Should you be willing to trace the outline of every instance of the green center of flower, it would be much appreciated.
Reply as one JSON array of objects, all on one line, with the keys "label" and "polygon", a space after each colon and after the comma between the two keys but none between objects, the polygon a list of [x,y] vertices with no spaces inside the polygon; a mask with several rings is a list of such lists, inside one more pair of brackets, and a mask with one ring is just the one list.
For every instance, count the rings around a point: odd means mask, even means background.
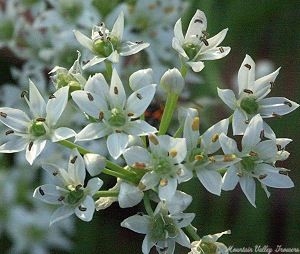
[{"label": "green center of flower", "polygon": [[245,171],[250,172],[254,170],[256,163],[254,162],[258,159],[257,158],[256,156],[248,156],[250,157],[246,157],[242,158],[241,162],[242,166]]},{"label": "green center of flower", "polygon": [[258,111],[259,106],[257,102],[255,97],[251,96],[247,96],[242,99],[240,103],[240,107],[248,114],[256,114]]},{"label": "green center of flower", "polygon": [[83,188],[79,185],[74,188],[73,186],[69,187],[70,191],[67,196],[66,199],[66,200],[69,204],[74,205],[78,204],[82,199],[84,196],[84,192]]},{"label": "green center of flower", "polygon": [[196,45],[191,43],[187,43],[183,45],[183,48],[186,53],[188,56],[190,60],[195,58],[198,53],[200,49],[199,45]]},{"label": "green center of flower", "polygon": [[175,238],[178,234],[178,229],[173,219],[168,216],[161,213],[159,213],[153,217],[153,219],[150,224],[150,239],[154,242],[167,240],[165,239],[169,238]]},{"label": "green center of flower", "polygon": [[38,137],[42,136],[46,134],[46,130],[44,124],[44,122],[40,121],[34,121],[31,126],[30,128],[30,132],[33,136]]},{"label": "green center of flower", "polygon": [[198,252],[199,250],[199,253],[212,254],[218,253],[217,252],[217,247],[214,243],[206,242],[201,242],[197,249]]},{"label": "green center of flower", "polygon": [[154,170],[157,174],[161,176],[165,176],[172,175],[173,169],[175,168],[173,163],[172,163],[168,157],[155,157],[153,158],[154,164]]},{"label": "green center of flower", "polygon": [[93,43],[93,48],[96,53],[100,56],[104,57],[108,57],[113,51],[118,49],[118,44],[119,42],[117,38],[109,37],[106,39],[96,39]]},{"label": "green center of flower", "polygon": [[196,147],[198,148],[194,148],[191,152],[190,157],[189,155],[189,160],[190,162],[194,162],[195,164],[195,166],[201,165],[205,163],[206,161],[207,163],[208,158],[207,154],[203,151],[201,150],[203,149]]},{"label": "green center of flower", "polygon": [[111,115],[109,119],[108,120],[109,125],[113,127],[120,127],[124,126],[127,120],[127,118],[124,114],[123,110],[121,110],[117,108],[113,108],[111,111]]},{"label": "green center of flower", "polygon": [[56,78],[55,83],[56,81],[57,87],[58,89],[63,87],[68,86],[70,87],[70,93],[76,90],[80,90],[81,87],[79,82],[70,74],[69,74],[66,72],[61,72],[57,74],[55,78]]},{"label": "green center of flower", "polygon": [[82,4],[81,1],[75,0],[60,0],[59,2],[60,12],[63,17],[68,21],[75,21],[81,14],[83,9],[84,9]]},{"label": "green center of flower", "polygon": [[1,30],[0,36],[0,40],[6,41],[4,40],[9,40],[13,37],[14,31],[14,25],[12,21],[13,20],[1,20],[0,25],[0,32]]}]

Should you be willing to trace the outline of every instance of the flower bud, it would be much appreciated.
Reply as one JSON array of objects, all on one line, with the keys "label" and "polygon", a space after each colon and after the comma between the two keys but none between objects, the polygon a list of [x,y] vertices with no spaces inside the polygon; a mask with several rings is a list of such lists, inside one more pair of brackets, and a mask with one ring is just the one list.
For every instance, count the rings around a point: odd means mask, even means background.
[{"label": "flower bud", "polygon": [[174,69],[169,69],[169,70],[165,72],[161,79],[160,83],[164,90],[168,93],[175,93],[179,95],[183,89],[184,87],[184,80],[181,74],[177,68],[172,68]]}]

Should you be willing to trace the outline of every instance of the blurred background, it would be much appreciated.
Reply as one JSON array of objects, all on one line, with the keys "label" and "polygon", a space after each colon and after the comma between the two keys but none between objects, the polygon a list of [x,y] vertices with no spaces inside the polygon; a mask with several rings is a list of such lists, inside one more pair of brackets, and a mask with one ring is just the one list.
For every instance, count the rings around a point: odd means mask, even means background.
[{"label": "blurred background", "polygon": [[[227,88],[235,88],[238,70],[246,54],[250,55],[256,63],[257,72],[263,76],[282,66],[270,96],[283,96],[300,104],[300,31],[300,2],[296,0],[283,1],[279,0],[246,1],[238,0],[216,1],[182,1],[178,0],[162,1],[132,0],[128,1],[106,0],[76,1],[0,0],[0,106],[14,106],[19,92],[28,87],[28,77],[37,83],[42,91],[49,91],[53,89],[47,73],[56,65],[69,69],[77,56],[76,49],[83,51],[83,61],[88,55],[73,36],[72,30],[77,29],[89,36],[92,25],[104,20],[108,25],[113,23],[121,9],[125,12],[125,38],[135,41],[132,37],[152,42],[149,50],[121,63],[128,68],[122,72],[124,78],[137,69],[142,62],[144,68],[153,67],[158,80],[163,71],[174,66],[169,64],[178,63],[176,52],[171,49],[174,23],[181,17],[185,31],[191,18],[197,9],[204,11],[208,21],[207,31],[212,36],[228,26],[229,31],[221,45],[231,47],[231,54],[220,60],[205,62],[205,67],[200,73],[190,76],[186,90],[181,99],[182,105],[197,106],[200,112],[202,132],[217,121],[227,117],[230,113],[217,97],[216,87]],[[32,191],[44,177],[40,168],[33,169],[25,165],[19,157],[7,155],[0,155],[0,253],[55,253],[59,254],[106,253],[140,253],[143,236],[132,232],[119,226],[121,221],[139,211],[140,207],[121,210],[116,203],[104,211],[95,212],[93,221],[88,223],[72,218],[56,228],[48,229],[48,223],[51,213],[51,208],[32,200]],[[291,189],[270,189],[271,195],[269,200],[262,189],[257,185],[257,208],[252,207],[239,187],[230,192],[223,192],[219,198],[207,192],[196,179],[179,187],[193,196],[193,201],[188,210],[197,214],[193,224],[197,228],[200,236],[216,233],[231,229],[232,234],[224,236],[219,240],[228,246],[253,248],[257,245],[275,248],[279,245],[291,248],[300,248],[300,173],[299,169],[300,161],[300,109],[281,118],[267,120],[278,137],[292,138],[293,142],[288,145],[287,149],[292,155],[280,165],[291,170],[289,175],[296,185]],[[104,179],[107,188],[113,185],[112,179]],[[186,249],[178,247],[175,253],[187,253]],[[5,131],[1,125],[1,135]]]}]

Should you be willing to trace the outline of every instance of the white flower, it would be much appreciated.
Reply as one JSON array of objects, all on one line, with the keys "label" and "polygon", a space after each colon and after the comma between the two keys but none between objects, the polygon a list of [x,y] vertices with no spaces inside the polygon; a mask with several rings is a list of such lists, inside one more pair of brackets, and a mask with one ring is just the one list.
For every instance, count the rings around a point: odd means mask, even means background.
[{"label": "white flower", "polygon": [[[102,74],[96,74],[89,78],[85,86],[84,91],[76,91],[71,94],[73,99],[80,109],[95,120],[88,125],[76,135],[76,141],[90,140],[107,137],[107,144],[108,150],[111,156],[116,159],[122,154],[129,143],[129,135],[138,136],[147,135],[158,131],[153,127],[143,120],[137,119],[143,114],[153,98],[155,91],[156,84],[143,83],[142,72],[137,74],[133,74],[135,83],[131,78],[135,90],[127,99],[123,85],[116,70],[113,69],[110,88]],[[135,89],[139,84],[140,88],[136,90]]]},{"label": "white flower", "polygon": [[85,69],[103,61],[108,60],[114,63],[119,62],[119,56],[127,56],[135,54],[149,46],[149,43],[140,42],[122,41],[124,26],[124,16],[123,12],[121,12],[113,26],[112,30],[110,31],[106,28],[103,22],[99,26],[95,25],[92,30],[91,38],[89,38],[78,31],[74,31],[75,36],[79,43],[90,50],[96,56],[86,64],[82,67]]},{"label": "white flower", "polygon": [[222,243],[216,241],[223,235],[226,234],[231,234],[231,230],[228,230],[223,232],[211,235],[207,235],[202,237],[201,240],[192,242],[191,245],[191,251],[187,254],[210,254],[208,253],[215,254],[227,254],[229,253],[228,248]]},{"label": "white flower", "polygon": [[31,165],[34,161],[43,150],[48,139],[55,142],[75,136],[75,132],[71,129],[66,127],[61,127],[57,128],[56,125],[66,106],[68,99],[68,87],[64,87],[58,90],[52,95],[49,98],[47,105],[33,82],[29,81],[29,99],[27,99],[27,94],[22,94],[29,107],[31,112],[32,118],[29,117],[26,113],[21,110],[7,107],[0,107],[0,121],[8,127],[10,128],[6,133],[8,141],[0,146],[0,153],[13,153],[26,150],[26,159]]},{"label": "white flower", "polygon": [[46,164],[42,165],[46,171],[60,181],[60,185],[47,184],[37,187],[34,192],[33,196],[47,203],[52,204],[60,205],[62,206],[56,209],[51,218],[50,225],[58,221],[70,216],[75,213],[77,217],[84,221],[91,221],[95,210],[95,203],[92,196],[99,190],[103,183],[100,179],[95,177],[90,179],[87,183],[86,187],[84,187],[84,183],[86,175],[85,165],[84,160],[77,150],[72,150],[68,164],[68,169],[66,170],[54,164]]},{"label": "white flower", "polygon": [[294,186],[292,181],[287,174],[287,170],[283,168],[278,168],[274,166],[274,159],[277,158],[278,149],[274,140],[261,140],[261,134],[263,130],[263,121],[260,115],[255,115],[251,120],[246,130],[241,142],[241,151],[239,151],[236,141],[228,137],[224,134],[220,135],[219,140],[224,153],[235,154],[241,161],[229,167],[223,178],[223,183],[222,190],[232,190],[239,183],[244,193],[251,204],[255,207],[255,193],[256,189],[255,178],[260,182],[268,197],[269,193],[265,187],[268,186],[275,188],[290,188]]},{"label": "white flower", "polygon": [[145,170],[145,174],[140,181],[139,188],[144,191],[150,189],[157,189],[160,200],[161,199],[169,200],[173,198],[177,188],[177,184],[183,181],[186,181],[186,171],[184,166],[182,163],[187,154],[185,139],[181,138],[174,138],[166,135],[156,136],[154,134],[149,136],[150,150],[137,146],[133,146],[127,149],[123,154],[123,155],[128,166],[142,170]]},{"label": "white flower", "polygon": [[[238,72],[238,83],[239,89],[237,97],[235,95],[233,91],[229,89],[218,89],[218,94],[225,104],[233,110],[234,110],[232,122],[234,135],[238,135],[243,134],[249,122],[254,115],[260,114],[262,118],[267,118],[281,116],[291,112],[300,106],[298,104],[283,97],[278,97],[264,98],[269,94],[279,72],[280,68],[270,74],[255,80],[255,63],[249,55],[246,56]],[[265,131],[265,136],[267,136],[266,129],[271,129],[268,126],[264,127]]]},{"label": "white flower", "polygon": [[169,69],[169,70],[165,72],[161,78],[160,84],[163,89],[168,93],[174,93],[180,95],[184,87],[185,82],[184,79],[181,74],[177,68],[172,68],[174,69]]},{"label": "white flower", "polygon": [[185,247],[190,247],[190,240],[181,228],[188,226],[191,223],[195,216],[195,214],[191,213],[181,213],[183,212],[169,214],[166,204],[164,202],[160,202],[157,206],[152,216],[140,214],[134,215],[124,220],[121,224],[121,226],[142,234],[146,234],[142,246],[142,250],[143,254],[148,254],[153,246],[155,246],[157,251],[162,254],[165,253],[169,254],[173,254],[175,249],[175,244],[176,242]]},{"label": "white flower", "polygon": [[224,29],[216,35],[208,39],[206,30],[207,26],[207,22],[205,14],[201,11],[197,10],[195,14],[192,18],[189,25],[186,33],[184,37],[182,30],[182,23],[180,18],[176,23],[174,29],[174,36],[172,43],[172,47],[177,51],[184,62],[193,69],[193,71],[197,72],[201,71],[204,67],[203,60],[213,60],[222,58],[226,56],[230,51],[230,47],[224,47],[218,46],[224,39],[228,30],[229,29]]},{"label": "white flower", "polygon": [[220,149],[219,137],[221,133],[227,134],[229,120],[225,119],[212,126],[199,137],[199,119],[196,110],[190,109],[189,108],[184,125],[183,137],[186,139],[187,147],[187,153],[185,166],[192,171],[194,170],[199,180],[208,191],[216,195],[221,195],[222,177],[218,169],[225,168],[237,162],[236,156],[232,154],[218,155],[212,155]]}]

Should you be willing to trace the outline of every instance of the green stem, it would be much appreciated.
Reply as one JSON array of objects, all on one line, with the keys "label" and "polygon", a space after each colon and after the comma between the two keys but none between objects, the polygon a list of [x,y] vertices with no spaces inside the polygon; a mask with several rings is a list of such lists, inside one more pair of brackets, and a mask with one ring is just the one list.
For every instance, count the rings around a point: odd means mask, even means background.
[{"label": "green stem", "polygon": [[144,198],[143,196],[144,206],[146,211],[149,216],[153,216],[154,214],[153,210],[152,209],[148,193],[146,192],[144,192]]},{"label": "green stem", "polygon": [[173,136],[175,138],[177,138],[182,134],[183,130],[183,125],[179,126],[179,127],[176,131]]},{"label": "green stem", "polygon": [[161,123],[160,123],[158,135],[164,135],[167,131],[172,119],[174,111],[175,111],[179,95],[174,93],[169,93],[167,97],[167,101],[166,102],[164,111],[162,116]]},{"label": "green stem", "polygon": [[116,177],[116,178],[120,178],[125,180],[134,184],[137,184],[135,178],[130,175],[121,173],[122,172],[115,171],[105,168],[101,171],[105,174]]},{"label": "green stem", "polygon": [[93,196],[94,198],[105,197],[118,197],[119,193],[119,191],[97,191]]},{"label": "green stem", "polygon": [[201,239],[197,233],[196,229],[190,224],[189,226],[188,224],[188,226],[184,228],[192,239],[196,241],[199,241]]},{"label": "green stem", "polygon": [[112,72],[113,68],[112,67],[112,63],[109,61],[103,61],[105,62],[106,72],[106,78],[107,82],[111,80]]},{"label": "green stem", "polygon": [[181,65],[180,72],[183,78],[185,78],[187,74],[188,69],[186,65],[182,59],[179,61],[181,61]]}]

